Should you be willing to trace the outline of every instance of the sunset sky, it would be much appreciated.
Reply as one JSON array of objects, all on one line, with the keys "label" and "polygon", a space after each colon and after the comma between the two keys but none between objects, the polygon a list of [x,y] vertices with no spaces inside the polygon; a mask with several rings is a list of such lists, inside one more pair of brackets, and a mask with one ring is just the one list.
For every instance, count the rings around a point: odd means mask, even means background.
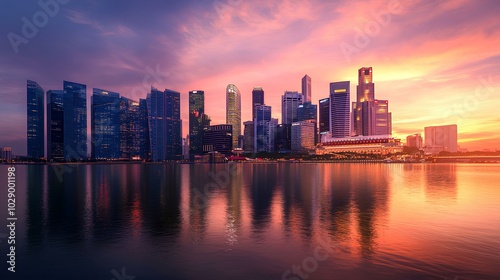
[{"label": "sunset sky", "polygon": [[[44,18],[38,1],[3,1],[0,15],[0,82],[0,146],[12,146],[14,154],[24,155],[26,151],[26,80],[31,79],[39,83],[45,90],[62,89],[63,80],[87,84],[88,101],[94,87],[118,92],[132,99],[145,98],[150,86],[180,91],[184,137],[188,131],[188,90],[205,90],[205,112],[211,116],[213,124],[225,123],[225,89],[229,83],[235,84],[242,93],[242,121],[251,120],[251,92],[254,86],[263,86],[265,93],[265,103],[272,106],[272,115],[281,121],[281,96],[285,90],[301,90],[301,78],[306,74],[312,77],[312,103],[329,96],[329,82],[351,80],[351,101],[355,100],[358,68],[373,67],[376,99],[388,99],[393,116],[393,134],[403,139],[409,134],[423,133],[423,127],[431,125],[458,124],[459,145],[470,150],[500,149],[500,1],[494,0],[420,1],[416,0],[330,1],[256,1],[234,0],[200,1],[137,1],[59,0],[59,10]],[[11,44],[12,35],[23,37],[24,17],[32,23],[34,17],[41,27],[17,46]]]}]

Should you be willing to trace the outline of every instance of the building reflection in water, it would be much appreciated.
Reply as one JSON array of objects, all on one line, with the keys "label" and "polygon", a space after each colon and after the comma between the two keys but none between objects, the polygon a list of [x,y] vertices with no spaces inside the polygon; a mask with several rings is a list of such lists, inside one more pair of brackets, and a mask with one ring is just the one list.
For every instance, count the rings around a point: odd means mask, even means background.
[{"label": "building reflection in water", "polygon": [[427,200],[431,202],[435,202],[439,203],[447,201],[455,201],[457,197],[457,165],[453,164],[426,164],[423,168],[422,172],[425,173],[425,193]]},{"label": "building reflection in water", "polygon": [[27,244],[31,247],[36,247],[42,244],[44,237],[44,229],[46,226],[46,203],[44,193],[46,189],[47,167],[45,166],[27,165],[27,200],[26,207],[27,215],[26,224]]},{"label": "building reflection in water", "polygon": [[229,184],[227,191],[226,226],[226,244],[229,249],[237,245],[241,227],[242,219],[242,212],[241,199],[243,184],[243,168],[241,164],[236,164],[236,163],[229,166],[226,171],[230,177]]}]

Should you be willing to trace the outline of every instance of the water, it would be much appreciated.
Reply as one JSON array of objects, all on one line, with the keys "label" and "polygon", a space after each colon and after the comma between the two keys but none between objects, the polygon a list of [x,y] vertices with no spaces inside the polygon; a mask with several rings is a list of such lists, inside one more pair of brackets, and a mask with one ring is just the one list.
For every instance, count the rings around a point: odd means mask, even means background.
[{"label": "water", "polygon": [[[457,279],[500,279],[500,165],[446,164],[352,164],[265,163],[260,164],[196,165],[129,164],[50,166],[16,166],[17,184],[16,273],[7,273],[6,239],[1,239],[0,269],[1,279],[117,279],[170,279]],[[6,224],[7,166],[0,166],[1,202],[1,222]],[[6,234],[6,228],[2,226],[0,232]]]}]

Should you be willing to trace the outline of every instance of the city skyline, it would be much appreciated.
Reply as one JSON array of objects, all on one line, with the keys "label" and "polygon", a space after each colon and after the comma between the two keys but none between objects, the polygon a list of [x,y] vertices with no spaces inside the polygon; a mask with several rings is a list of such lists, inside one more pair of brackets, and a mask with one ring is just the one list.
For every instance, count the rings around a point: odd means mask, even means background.
[{"label": "city skyline", "polygon": [[[0,47],[3,54],[0,83],[2,129],[1,146],[12,146],[15,154],[26,154],[26,107],[25,84],[27,79],[38,82],[45,90],[60,89],[61,80],[75,81],[92,87],[109,89],[135,101],[145,97],[151,85],[160,89],[171,88],[180,92],[183,135],[188,131],[187,102],[188,90],[201,89],[205,90],[207,112],[215,125],[225,123],[225,111],[217,105],[225,98],[227,84],[235,84],[241,92],[242,104],[250,104],[252,87],[262,86],[266,93],[266,104],[275,108],[272,117],[280,120],[280,95],[286,90],[301,91],[301,78],[306,74],[312,78],[312,104],[328,96],[328,84],[337,81],[351,81],[351,100],[355,100],[357,69],[364,66],[375,68],[376,95],[390,102],[394,136],[402,139],[411,134],[422,133],[425,126],[458,123],[459,145],[470,150],[500,149],[500,135],[495,129],[499,121],[493,112],[499,104],[499,74],[494,71],[500,62],[496,45],[499,39],[493,6],[496,2],[479,6],[470,1],[450,2],[428,5],[421,2],[399,2],[396,8],[389,5],[391,1],[372,1],[367,5],[344,2],[327,3],[320,1],[301,3],[284,1],[277,3],[240,3],[236,6],[229,5],[222,11],[216,9],[213,3],[192,5],[178,4],[171,8],[180,17],[204,10],[198,18],[184,21],[158,22],[166,34],[159,35],[145,31],[145,22],[124,22],[118,17],[100,18],[86,2],[62,5],[59,13],[26,44],[19,45],[19,53],[15,53],[7,38]],[[7,3],[0,31],[20,34],[23,15],[28,18],[41,8],[35,3]],[[168,5],[153,1],[139,9],[130,2],[120,8],[120,15],[150,12],[152,7]],[[242,123],[251,119],[251,109],[242,105]],[[150,38],[153,43],[134,49],[122,45],[136,45]],[[286,37],[292,30],[298,34],[311,34],[298,41],[298,36]],[[179,39],[178,47],[167,39],[167,34]],[[85,36],[93,38],[90,45],[77,39]],[[345,55],[345,45],[355,48],[351,55]],[[365,39],[366,44],[356,45],[356,39]],[[365,31],[378,24],[379,30]],[[63,37],[66,43],[54,46]],[[282,35],[276,36],[276,30],[284,30]],[[148,87],[143,86],[143,80],[150,81]],[[94,56],[88,60],[87,50]],[[455,29],[461,32],[447,32]]]}]

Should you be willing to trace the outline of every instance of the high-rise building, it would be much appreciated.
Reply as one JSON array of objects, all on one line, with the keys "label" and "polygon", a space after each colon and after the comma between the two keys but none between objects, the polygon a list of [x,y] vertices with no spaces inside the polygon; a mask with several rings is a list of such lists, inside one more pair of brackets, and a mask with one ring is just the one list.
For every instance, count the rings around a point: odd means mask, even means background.
[{"label": "high-rise building", "polygon": [[457,152],[458,148],[457,125],[456,124],[452,125],[436,126],[425,127],[425,151],[429,153],[438,153],[442,151]]},{"label": "high-rise building", "polygon": [[203,153],[203,128],[204,106],[204,91],[195,91],[189,91],[189,132],[190,140],[189,138],[190,146],[190,156],[192,160],[196,156],[201,156]]},{"label": "high-rise building", "polygon": [[47,93],[47,159],[50,161],[64,161],[64,131],[65,127],[64,122],[64,104],[63,106],[65,92],[61,90],[49,90]]},{"label": "high-rise building", "polygon": [[44,90],[35,81],[28,80],[27,83],[27,156],[31,159],[40,159],[44,157],[45,140],[44,133],[45,128],[44,121]]},{"label": "high-rise building", "polygon": [[[363,133],[363,120],[362,103],[366,101],[374,101],[375,98],[374,93],[374,87],[373,78],[372,67],[363,67],[358,70],[358,78],[357,95],[356,104],[352,104],[356,107],[353,114],[355,119],[354,124],[354,129],[357,135],[367,135]],[[365,117],[366,119],[370,117]]]},{"label": "high-rise building", "polygon": [[312,102],[312,98],[311,83],[311,77],[310,77],[307,75],[305,75],[302,79],[302,93],[304,101],[305,102]]},{"label": "high-rise building", "polygon": [[255,108],[256,113],[256,117],[254,120],[254,152],[274,152],[275,145],[275,141],[276,127],[278,123],[277,119],[271,119],[271,106],[261,105],[257,105]]},{"label": "high-rise building", "polygon": [[86,94],[86,85],[65,81],[63,82],[64,94],[64,99],[63,103],[64,109],[64,157],[66,161],[79,161],[87,159],[87,117]]},{"label": "high-rise building", "polygon": [[291,142],[292,144],[291,136],[292,124],[278,124],[276,128],[275,150],[278,152],[287,152],[291,151]]},{"label": "high-rise building", "polygon": [[320,100],[319,101],[319,132],[321,135],[329,132],[330,130],[330,124],[331,118],[330,113],[331,115],[330,104],[330,100],[329,98],[325,98]]},{"label": "high-rise building", "polygon": [[377,100],[377,99],[373,101],[366,101],[362,103],[362,134],[367,136],[378,135],[392,135],[392,114],[388,110],[388,100]]},{"label": "high-rise building", "polygon": [[252,120],[256,118],[256,114],[255,109],[257,105],[264,105],[264,91],[262,87],[254,87],[253,91],[252,92]]},{"label": "high-rise building", "polygon": [[252,121],[246,121],[248,122],[244,122],[244,141],[243,148],[246,153],[253,153],[254,151],[254,139],[255,135],[254,126],[254,122]]},{"label": "high-rise building", "polygon": [[314,123],[315,129],[315,143],[318,143],[319,135],[318,135],[317,114],[317,105],[313,104],[309,102],[303,102],[305,103],[299,105],[297,111],[297,121],[307,121],[313,123]]},{"label": "high-rise building", "polygon": [[94,88],[92,97],[91,98],[91,155],[92,159],[118,159],[120,156],[120,132],[119,128],[120,122],[120,97],[119,93]]},{"label": "high-rise building", "polygon": [[213,152],[218,152],[227,156],[232,154],[233,145],[232,147],[233,141],[232,133],[233,129],[231,125],[225,124],[220,125],[214,125],[209,127],[204,133],[204,138],[203,149],[204,153]]},{"label": "high-rise building", "polygon": [[291,147],[293,151],[309,151],[315,149],[315,123],[307,121],[299,121],[301,122],[296,122],[292,124],[291,131]]},{"label": "high-rise building", "polygon": [[190,134],[186,135],[186,138],[182,138],[182,159],[185,160],[189,160],[189,135]]},{"label": "high-rise building", "polygon": [[350,136],[350,93],[350,81],[344,81],[342,82],[336,82],[330,84],[330,105],[331,111],[330,115],[331,117],[330,122],[331,126],[330,130],[332,137],[337,138],[342,138]]},{"label": "high-rise building", "polygon": [[180,160],[182,157],[182,122],[180,118],[180,93],[172,90],[167,89],[163,92],[152,87],[151,91],[147,96],[147,104],[150,140],[150,146],[151,160],[155,162],[175,160]]},{"label": "high-rise building", "polygon": [[226,123],[232,126],[233,131],[232,132],[232,147],[237,148],[239,147],[238,143],[238,139],[241,134],[241,96],[240,92],[236,86],[232,84],[227,86],[226,93]]},{"label": "high-rise building", "polygon": [[303,103],[303,95],[299,93],[296,91],[285,91],[284,95],[282,97],[282,123],[285,124],[290,124],[294,122],[298,121],[297,110],[298,110],[298,106]]},{"label": "high-rise building", "polygon": [[423,140],[421,136],[421,134],[415,134],[407,136],[406,141],[406,146],[415,148],[420,149],[423,147]]},{"label": "high-rise building", "polygon": [[139,117],[140,115],[139,102],[124,97],[120,97],[120,121],[119,125],[120,131],[120,139],[119,143],[120,151],[120,158],[128,160],[133,159],[140,159],[141,147],[140,138],[141,134],[140,127],[140,121]]},{"label": "high-rise building", "polygon": [[140,158],[143,160],[150,160],[150,143],[149,136],[150,138],[149,131],[148,115],[147,104],[147,99],[139,99],[139,123],[138,121],[139,128],[139,136]]}]

